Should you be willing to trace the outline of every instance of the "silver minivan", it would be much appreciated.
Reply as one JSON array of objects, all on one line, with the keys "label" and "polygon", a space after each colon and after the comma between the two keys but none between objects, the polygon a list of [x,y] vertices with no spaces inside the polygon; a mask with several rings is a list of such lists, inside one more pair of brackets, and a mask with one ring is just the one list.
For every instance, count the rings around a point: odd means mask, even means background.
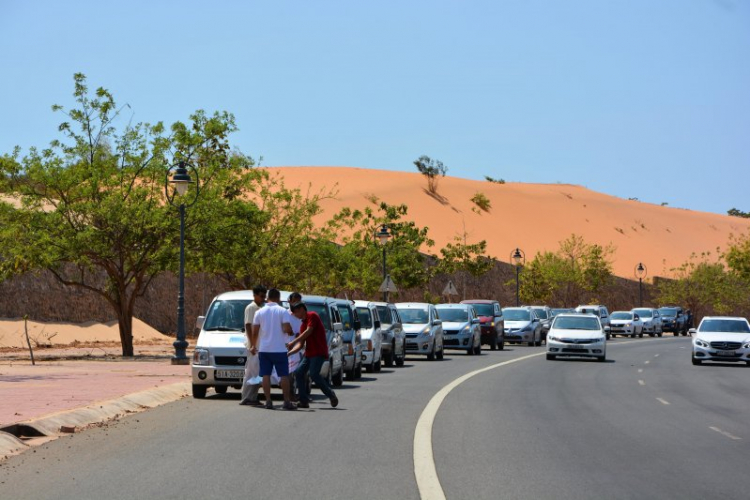
[{"label": "silver minivan", "polygon": [[383,362],[386,367],[391,367],[394,363],[401,368],[404,364],[406,353],[406,342],[401,319],[398,311],[394,303],[378,302],[372,302],[376,306],[381,324],[382,343],[381,345]]},{"label": "silver minivan", "polygon": [[406,352],[426,355],[428,360],[443,359],[444,354],[442,322],[435,305],[427,303],[397,303],[396,306],[398,310],[406,337]]},{"label": "silver minivan", "polygon": [[336,299],[336,303],[340,314],[343,326],[342,331],[342,338],[344,345],[343,353],[344,361],[344,369],[347,379],[353,380],[361,377],[362,371],[363,344],[361,338],[361,325],[353,301],[346,299]]},{"label": "silver minivan", "polygon": [[362,364],[366,371],[371,372],[380,372],[382,364],[382,342],[381,323],[376,306],[373,302],[357,300],[354,303],[361,327],[360,331],[362,342],[366,344],[362,356]]}]

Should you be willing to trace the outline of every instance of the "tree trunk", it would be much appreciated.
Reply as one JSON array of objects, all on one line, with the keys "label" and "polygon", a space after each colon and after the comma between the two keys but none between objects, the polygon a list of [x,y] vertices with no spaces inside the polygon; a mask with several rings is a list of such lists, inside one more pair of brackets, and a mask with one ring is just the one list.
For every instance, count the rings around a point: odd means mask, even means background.
[{"label": "tree trunk", "polygon": [[120,337],[122,348],[122,357],[134,357],[132,328],[132,314],[130,314],[125,311],[117,310],[118,318],[118,322]]}]

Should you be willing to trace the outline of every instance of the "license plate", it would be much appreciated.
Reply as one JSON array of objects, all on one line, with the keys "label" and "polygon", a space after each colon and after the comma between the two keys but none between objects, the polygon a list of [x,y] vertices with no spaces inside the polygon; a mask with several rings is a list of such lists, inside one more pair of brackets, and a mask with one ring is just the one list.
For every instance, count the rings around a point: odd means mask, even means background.
[{"label": "license plate", "polygon": [[736,352],[734,351],[717,351],[716,354],[718,356],[726,356],[731,357],[735,356]]},{"label": "license plate", "polygon": [[216,370],[216,378],[235,378],[239,379],[244,377],[244,370]]},{"label": "license plate", "polygon": [[586,349],[581,347],[569,347],[568,349],[572,350],[573,351],[586,351]]}]

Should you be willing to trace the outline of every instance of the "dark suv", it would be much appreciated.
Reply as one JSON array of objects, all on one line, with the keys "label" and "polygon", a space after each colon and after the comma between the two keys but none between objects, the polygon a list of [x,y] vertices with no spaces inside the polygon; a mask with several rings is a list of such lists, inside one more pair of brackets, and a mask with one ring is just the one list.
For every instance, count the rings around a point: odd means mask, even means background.
[{"label": "dark suv", "polygon": [[688,334],[688,319],[681,306],[663,306],[659,308],[659,312],[662,317],[662,332],[672,332],[674,336],[682,335],[685,336]]},{"label": "dark suv", "polygon": [[481,334],[481,343],[490,346],[491,350],[499,349],[503,351],[505,342],[504,331],[504,318],[502,313],[502,309],[498,301],[490,300],[473,299],[461,301],[461,304],[469,304],[473,306],[480,320]]}]

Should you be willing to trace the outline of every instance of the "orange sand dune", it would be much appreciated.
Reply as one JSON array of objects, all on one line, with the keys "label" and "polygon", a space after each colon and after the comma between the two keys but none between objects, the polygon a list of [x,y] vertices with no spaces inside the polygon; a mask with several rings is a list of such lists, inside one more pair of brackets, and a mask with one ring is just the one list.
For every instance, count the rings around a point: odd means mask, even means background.
[{"label": "orange sand dune", "polygon": [[[537,252],[558,249],[560,242],[574,233],[583,236],[587,242],[615,246],[614,273],[625,278],[633,278],[635,266],[642,261],[648,268],[647,280],[655,276],[670,276],[670,269],[686,261],[692,253],[711,252],[715,255],[717,247],[725,248],[730,234],[746,233],[750,228],[750,220],[729,216],[661,206],[604,195],[579,186],[563,184],[532,184],[514,183],[500,184],[449,177],[439,179],[438,193],[445,199],[439,201],[425,192],[426,180],[421,174],[345,167],[269,167],[268,171],[281,173],[285,178],[287,186],[306,189],[310,183],[314,189],[338,187],[338,199],[323,201],[326,218],[342,207],[361,208],[372,204],[368,199],[373,195],[390,204],[406,204],[409,208],[409,217],[421,226],[426,226],[438,249],[467,231],[469,242],[487,240],[488,254],[508,263],[512,251],[519,246],[530,260]],[[471,199],[477,192],[483,192],[491,201],[491,211],[476,213]]]}]

